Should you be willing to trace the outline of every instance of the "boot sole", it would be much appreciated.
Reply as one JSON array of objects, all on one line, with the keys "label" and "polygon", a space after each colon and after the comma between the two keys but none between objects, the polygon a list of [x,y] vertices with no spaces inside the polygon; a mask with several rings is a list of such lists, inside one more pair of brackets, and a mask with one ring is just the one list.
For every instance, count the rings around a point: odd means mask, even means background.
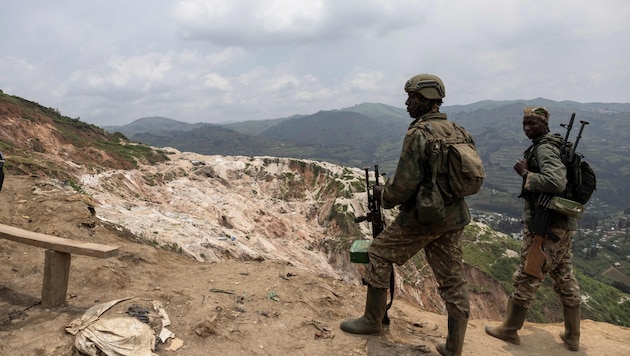
[{"label": "boot sole", "polygon": [[346,327],[348,326],[344,325],[346,323],[341,323],[340,325],[340,329],[345,332],[352,334],[359,335],[368,335],[379,336],[383,334],[383,330],[358,330],[351,327]]},{"label": "boot sole", "polygon": [[579,351],[579,346],[570,345],[568,341],[567,341],[565,336],[564,333],[560,333],[560,336],[564,344],[567,348],[568,350],[573,351]]},{"label": "boot sole", "polygon": [[491,332],[486,326],[485,331],[488,335],[489,335],[499,339],[516,345],[520,345],[520,338],[518,339],[507,337]]},{"label": "boot sole", "polygon": [[372,332],[362,332],[344,329],[345,328],[339,328],[344,332],[356,335],[363,335],[380,336],[384,333],[382,331],[380,332],[376,331]]}]

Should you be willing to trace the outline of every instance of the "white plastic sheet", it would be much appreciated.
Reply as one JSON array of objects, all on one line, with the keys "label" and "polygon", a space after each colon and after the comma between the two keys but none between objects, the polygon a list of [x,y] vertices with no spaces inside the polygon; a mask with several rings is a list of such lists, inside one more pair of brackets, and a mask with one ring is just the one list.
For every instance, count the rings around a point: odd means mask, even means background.
[{"label": "white plastic sheet", "polygon": [[72,321],[65,329],[69,333],[76,336],[75,346],[79,352],[91,356],[97,356],[99,351],[109,356],[158,356],[153,352],[155,345],[155,333],[148,325],[132,317],[121,317],[101,319],[102,314],[116,304],[132,298],[124,298],[96,305],[87,310],[81,317]]}]

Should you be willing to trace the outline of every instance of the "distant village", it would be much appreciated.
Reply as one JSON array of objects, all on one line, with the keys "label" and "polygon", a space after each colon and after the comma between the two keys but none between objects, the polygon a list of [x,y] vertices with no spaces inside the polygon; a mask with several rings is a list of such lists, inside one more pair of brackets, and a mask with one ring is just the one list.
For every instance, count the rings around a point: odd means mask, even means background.
[{"label": "distant village", "polygon": [[[579,228],[574,238],[573,250],[574,254],[574,265],[586,274],[625,292],[630,294],[630,212],[626,211],[605,219],[596,219],[592,218],[578,222]],[[506,234],[517,240],[522,240],[522,224],[520,219],[497,213],[491,213],[472,210],[471,214],[474,220],[481,222],[491,227],[495,230]]]}]

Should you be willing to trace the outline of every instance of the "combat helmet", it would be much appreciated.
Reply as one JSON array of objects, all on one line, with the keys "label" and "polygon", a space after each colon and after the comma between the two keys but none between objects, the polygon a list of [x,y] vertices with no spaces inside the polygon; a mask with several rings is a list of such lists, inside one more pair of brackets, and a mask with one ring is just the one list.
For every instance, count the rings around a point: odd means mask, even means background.
[{"label": "combat helmet", "polygon": [[412,77],[405,83],[404,90],[407,92],[413,92],[418,93],[425,98],[430,99],[441,99],[445,97],[445,88],[443,83],[441,79],[435,75],[427,74],[420,74]]}]

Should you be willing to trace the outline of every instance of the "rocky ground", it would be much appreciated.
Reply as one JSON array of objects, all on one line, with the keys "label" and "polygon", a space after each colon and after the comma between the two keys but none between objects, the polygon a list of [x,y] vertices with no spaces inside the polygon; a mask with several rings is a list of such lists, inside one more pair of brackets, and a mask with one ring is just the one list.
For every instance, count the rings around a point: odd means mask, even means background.
[{"label": "rocky ground", "polygon": [[[290,203],[279,197],[287,192],[264,184],[265,180],[245,179],[253,195],[246,201],[230,192],[236,185],[223,177],[239,170],[222,168],[246,163],[228,158],[183,156],[168,163],[178,170],[193,170],[191,162],[206,161],[199,174],[183,174],[178,183],[160,184],[158,172],[154,184],[139,184],[138,172],[108,172],[85,176],[81,183],[89,198],[63,183],[36,176],[8,176],[0,196],[0,223],[52,235],[119,246],[119,255],[105,259],[73,255],[66,305],[44,310],[40,305],[44,250],[0,238],[0,355],[79,355],[74,346],[76,337],[65,330],[67,326],[94,305],[127,297],[102,315],[103,320],[130,316],[127,311],[147,311],[146,320],[155,333],[160,333],[163,318],[152,307],[159,302],[170,321],[169,329],[175,336],[158,343],[154,353],[160,355],[407,355],[437,354],[434,346],[446,337],[446,317],[440,313],[440,301],[418,303],[423,299],[404,294],[396,299],[390,312],[392,323],[383,336],[354,336],[340,331],[338,325],[344,319],[361,315],[364,306],[365,288],[358,283],[359,270],[356,266],[328,260],[307,247],[331,229],[318,224],[298,225],[285,217],[298,216],[317,222],[322,212],[298,203]],[[466,335],[464,355],[630,355],[630,329],[586,320],[582,321],[582,346],[580,352],[568,352],[558,337],[562,324],[525,324],[520,347],[487,336],[482,329],[502,313],[502,305],[476,307]],[[270,189],[277,199],[256,201],[255,197]],[[481,309],[494,310],[489,319]],[[97,213],[93,216],[88,207],[94,207]],[[298,246],[305,252],[297,255]]]}]

